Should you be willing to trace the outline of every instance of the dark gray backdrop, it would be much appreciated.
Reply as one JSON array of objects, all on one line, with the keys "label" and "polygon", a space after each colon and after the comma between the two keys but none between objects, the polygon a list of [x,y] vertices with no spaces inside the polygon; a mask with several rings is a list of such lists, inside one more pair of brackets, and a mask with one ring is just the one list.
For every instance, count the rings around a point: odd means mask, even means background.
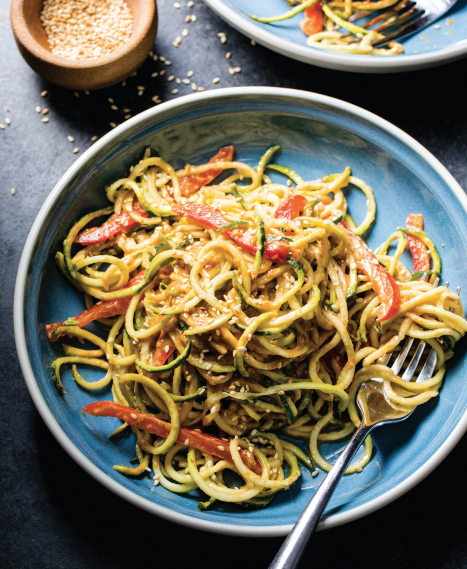
[{"label": "dark gray backdrop", "polygon": [[[206,88],[252,85],[279,86],[314,91],[349,101],[381,116],[405,130],[438,157],[463,187],[467,189],[467,113],[465,86],[466,60],[431,70],[397,75],[358,75],[320,69],[290,60],[259,46],[252,46],[249,39],[232,30],[199,0],[193,8],[175,9],[171,0],[159,1],[160,27],[154,51],[172,61],[171,67],[149,60],[127,84],[76,97],[73,92],[50,85],[32,72],[19,55],[10,32],[8,0],[0,1],[0,124],[8,116],[12,123],[0,132],[0,382],[0,568],[127,569],[132,566],[214,566],[224,569],[266,569],[283,540],[236,538],[206,534],[172,524],[134,508],[102,487],[71,460],[48,431],[30,399],[21,375],[14,344],[12,310],[15,278],[20,255],[30,227],[48,193],[77,156],[72,151],[76,146],[81,153],[90,146],[92,135],[103,136],[110,128],[109,123],[123,121],[123,108],[128,107],[133,115],[152,106],[151,98],[172,99],[171,89],[179,88],[179,95],[191,93],[191,87],[166,81],[171,74],[184,78],[189,70],[194,70],[193,82]],[[301,567],[446,569],[467,567],[466,474],[465,437],[442,465],[410,493],[376,513],[351,524],[316,534]],[[49,123],[43,124],[34,107],[49,108]],[[172,44],[185,27],[190,32],[177,49]],[[197,14],[197,23],[184,23],[187,13]],[[150,77],[154,72],[166,69],[165,77]],[[113,98],[120,110],[111,110],[108,98]],[[229,74],[228,67],[241,67],[241,73]],[[218,32],[225,32],[228,42],[222,45]],[[67,142],[67,134],[76,138],[74,143]],[[143,95],[138,95],[138,86],[145,86]],[[217,76],[221,80],[216,86],[211,81]],[[49,92],[46,98],[39,96],[44,89]],[[229,60],[224,56],[228,50],[233,54]]]}]

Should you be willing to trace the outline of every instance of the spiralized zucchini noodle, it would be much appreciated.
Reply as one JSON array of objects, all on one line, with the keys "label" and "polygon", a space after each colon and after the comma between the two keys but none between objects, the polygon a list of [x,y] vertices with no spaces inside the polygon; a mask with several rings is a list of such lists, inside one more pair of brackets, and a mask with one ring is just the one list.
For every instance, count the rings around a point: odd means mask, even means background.
[{"label": "spiralized zucchini noodle", "polygon": [[[355,401],[359,385],[371,378],[383,379],[388,402],[395,408],[409,410],[437,396],[456,342],[466,333],[467,325],[459,296],[438,283],[442,263],[434,244],[424,231],[422,215],[412,215],[373,254],[361,238],[376,218],[374,191],[362,180],[353,176],[350,168],[308,182],[287,166],[269,162],[281,147],[270,147],[255,168],[233,159],[234,146],[223,147],[208,163],[177,171],[148,149],[128,175],[105,188],[111,205],[75,222],[56,257],[57,266],[74,287],[83,294],[87,309],[81,314],[45,327],[51,342],[66,336],[88,344],[79,348],[63,343],[64,356],[52,362],[52,377],[60,396],[66,394],[60,375],[61,366],[70,364],[74,381],[84,390],[106,389],[112,400],[102,400],[101,394],[83,410],[91,415],[117,417],[124,422],[109,438],[114,440],[131,430],[136,438],[136,466],[117,465],[113,468],[125,476],[153,476],[154,483],[179,494],[201,489],[209,498],[198,506],[205,510],[217,500],[254,508],[266,507],[278,492],[288,489],[300,477],[302,464],[314,474],[332,468],[320,452],[320,443],[346,440],[361,423]],[[433,377],[423,384],[404,381],[381,362],[386,353],[398,351],[407,336],[422,339],[436,351],[437,363]],[[345,195],[351,186],[366,196],[367,210],[358,226],[350,216]],[[347,473],[360,472],[371,461],[372,441],[367,437],[363,454],[349,466]],[[103,369],[103,379],[88,382],[77,369],[82,364]],[[413,273],[400,259],[406,247],[415,260]],[[94,320],[104,335],[83,328]],[[280,174],[287,183],[272,182],[270,173]],[[92,226],[104,216],[109,217],[101,226]],[[308,444],[306,453],[297,441]]]},{"label": "spiralized zucchini noodle", "polygon": [[[303,12],[305,17],[300,23],[300,27],[308,37],[307,44],[313,47],[329,51],[355,54],[385,56],[398,55],[404,52],[402,45],[395,41],[391,41],[391,35],[397,31],[402,32],[412,24],[410,18],[413,14],[413,9],[408,0],[332,0],[328,2],[324,0],[291,0],[286,3],[294,7],[281,15],[266,17],[249,16],[255,20],[269,25],[289,19]],[[364,22],[361,26],[353,23],[364,18]]]}]

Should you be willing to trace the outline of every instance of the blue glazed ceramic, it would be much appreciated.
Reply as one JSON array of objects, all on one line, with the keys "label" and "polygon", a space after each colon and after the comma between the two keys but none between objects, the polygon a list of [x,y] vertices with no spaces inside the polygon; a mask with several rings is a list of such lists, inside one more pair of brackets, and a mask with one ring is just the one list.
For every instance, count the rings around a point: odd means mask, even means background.
[{"label": "blue glazed ceramic", "polygon": [[303,18],[302,12],[291,19],[271,24],[264,24],[251,19],[246,14],[255,15],[259,17],[270,17],[283,14],[288,8],[284,0],[270,0],[266,3],[262,0],[204,0],[208,5],[221,17],[238,30],[258,42],[273,50],[295,59],[323,67],[348,71],[374,73],[406,71],[431,67],[459,59],[467,55],[467,0],[459,0],[453,8],[438,21],[420,32],[402,40],[405,53],[397,56],[372,56],[331,52],[308,46],[306,42],[306,36],[299,27],[299,23]]},{"label": "blue glazed ceramic", "polygon": [[[281,144],[280,163],[289,165],[305,179],[313,179],[351,166],[355,176],[363,178],[374,190],[378,207],[377,220],[367,240],[375,248],[412,213],[423,213],[429,234],[442,253],[443,277],[454,285],[463,282],[467,260],[467,246],[464,229],[467,224],[467,197],[445,168],[413,139],[385,121],[357,107],[321,95],[275,88],[237,88],[187,96],[148,110],[109,133],[76,161],[54,188],[37,217],[27,241],[18,273],[15,300],[15,332],[18,352],[25,380],[38,410],[59,442],[83,468],[115,493],[149,511],[176,522],[211,531],[242,535],[270,536],[287,534],[323,478],[323,472],[313,479],[307,470],[291,490],[280,494],[268,510],[249,511],[226,504],[204,513],[196,509],[200,494],[175,495],[146,479],[127,479],[111,469],[114,464],[128,464],[135,454],[132,436],[117,444],[106,438],[119,424],[118,419],[85,417],[79,410],[86,404],[109,397],[109,391],[89,392],[80,389],[65,370],[62,377],[67,394],[61,398],[51,382],[50,363],[61,353],[60,343],[49,344],[43,325],[75,315],[84,309],[83,298],[69,285],[55,267],[54,256],[74,220],[106,203],[104,185],[124,175],[148,145],[177,168],[205,161],[224,145],[235,143],[237,158],[253,166],[268,146]],[[422,406],[407,422],[375,431],[375,450],[370,464],[359,474],[343,478],[327,509],[322,528],[345,523],[381,507],[407,491],[431,471],[455,445],[467,427],[463,344],[450,364],[440,397]],[[364,198],[356,191],[348,191],[350,210],[357,220],[364,214]],[[323,446],[324,456],[332,462],[345,443]],[[88,370],[91,379],[101,377],[100,372]]]}]

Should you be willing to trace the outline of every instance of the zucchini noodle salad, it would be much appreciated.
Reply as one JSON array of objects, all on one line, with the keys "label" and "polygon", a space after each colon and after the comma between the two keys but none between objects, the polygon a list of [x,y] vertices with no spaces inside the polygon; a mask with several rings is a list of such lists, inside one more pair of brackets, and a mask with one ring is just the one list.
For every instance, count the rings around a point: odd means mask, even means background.
[{"label": "zucchini noodle salad", "polygon": [[[303,0],[299,2],[292,0],[288,4],[295,7],[281,15],[269,17],[248,16],[261,23],[272,24],[287,20],[303,12],[305,17],[299,24],[302,31],[308,36],[307,45],[329,51],[345,53],[383,56],[398,55],[404,52],[402,45],[392,39],[411,26],[414,9],[409,0],[365,0],[361,1],[345,0]],[[361,19],[366,19],[362,25],[357,25],[353,23]]]},{"label": "zucchini noodle salad", "polygon": [[[70,363],[73,379],[83,390],[106,390],[111,400],[91,402],[82,411],[96,417],[116,417],[123,422],[108,438],[112,440],[133,432],[136,438],[135,457],[127,457],[127,464],[113,467],[124,476],[148,476],[172,493],[187,493],[200,488],[208,497],[197,506],[205,510],[219,500],[253,508],[267,507],[278,492],[291,488],[306,466],[314,476],[333,467],[320,453],[320,443],[346,440],[361,423],[355,402],[359,386],[371,377],[383,379],[388,402],[396,409],[410,410],[438,395],[455,344],[467,330],[460,297],[445,286],[438,286],[442,263],[434,244],[423,230],[423,216],[414,213],[373,253],[361,238],[375,220],[376,204],[372,189],[348,169],[307,182],[289,167],[269,162],[281,147],[270,147],[255,168],[234,159],[234,146],[222,147],[209,163],[176,171],[160,157],[152,157],[149,148],[127,176],[105,188],[111,206],[88,214],[73,225],[55,259],[58,267],[71,284],[84,295],[86,311],[45,327],[50,342],[66,336],[93,345],[88,349],[63,344],[64,355],[52,362],[52,379],[60,395],[66,394],[60,375],[61,367]],[[433,378],[423,383],[405,382],[382,363],[386,354],[400,350],[405,337],[421,338],[436,351],[437,363]],[[367,211],[358,227],[349,214],[344,193],[352,185],[366,196]],[[360,473],[372,457],[372,440],[366,437],[363,455],[348,467],[347,474]],[[96,382],[85,380],[76,367],[80,364],[99,368],[106,374]],[[414,271],[400,261],[406,247],[413,256]],[[106,340],[84,328],[97,321]],[[274,183],[267,174],[279,172],[287,183]]]}]

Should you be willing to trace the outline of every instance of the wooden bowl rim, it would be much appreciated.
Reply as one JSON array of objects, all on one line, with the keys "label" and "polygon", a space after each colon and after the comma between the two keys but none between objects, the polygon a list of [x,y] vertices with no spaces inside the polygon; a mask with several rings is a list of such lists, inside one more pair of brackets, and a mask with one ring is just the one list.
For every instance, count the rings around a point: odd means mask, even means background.
[{"label": "wooden bowl rim", "polygon": [[129,40],[124,43],[111,53],[94,59],[80,60],[72,60],[54,54],[41,46],[34,38],[30,32],[23,16],[23,10],[24,0],[11,0],[10,18],[14,35],[26,50],[36,57],[55,66],[70,69],[95,69],[115,62],[135,49],[142,40],[150,33],[154,20],[156,9],[156,0],[136,0],[143,5],[142,11],[142,15],[139,19],[139,24],[133,30]]}]

